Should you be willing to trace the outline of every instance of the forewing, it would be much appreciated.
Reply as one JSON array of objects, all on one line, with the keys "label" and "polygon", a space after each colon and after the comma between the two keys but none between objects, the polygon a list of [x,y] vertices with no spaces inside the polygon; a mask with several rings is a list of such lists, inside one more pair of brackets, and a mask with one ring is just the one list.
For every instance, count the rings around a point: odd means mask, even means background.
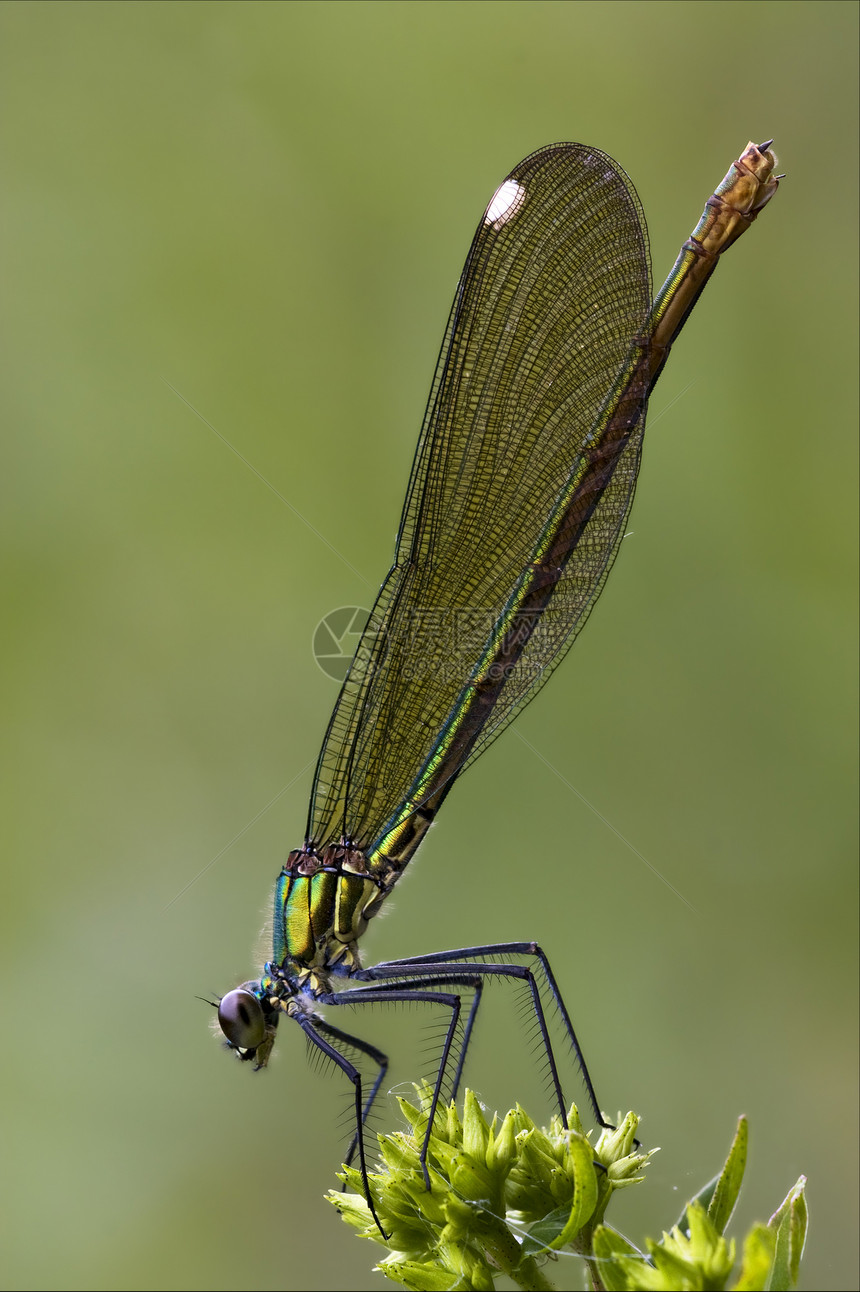
[{"label": "forewing", "polygon": [[[407,491],[394,564],[387,576],[332,716],[317,768],[308,827],[309,838],[320,844],[346,838],[366,848],[398,810],[428,759],[535,547],[634,339],[644,326],[650,303],[650,275],[644,217],[630,180],[607,155],[581,145],[560,143],[534,153],[513,170],[494,197],[474,237],[448,322]],[[540,622],[466,761],[471,763],[539,688],[573,640],[602,587],[621,537],[634,492],[645,410]]]}]

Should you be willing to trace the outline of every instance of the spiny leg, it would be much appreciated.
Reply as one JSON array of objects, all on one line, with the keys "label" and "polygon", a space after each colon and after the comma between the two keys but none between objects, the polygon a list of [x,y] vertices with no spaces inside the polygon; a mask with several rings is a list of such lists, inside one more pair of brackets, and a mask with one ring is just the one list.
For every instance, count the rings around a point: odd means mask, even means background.
[{"label": "spiny leg", "polygon": [[375,966],[361,972],[373,981],[390,977],[400,984],[410,980],[416,985],[471,984],[472,976],[514,979],[528,983],[534,1013],[537,1020],[544,1052],[547,1056],[553,1088],[563,1122],[567,1125],[565,1101],[554,1053],[544,1013],[539,987],[533,973],[527,966],[483,962],[457,964],[447,961],[434,962],[429,958],[417,967],[422,975],[416,978],[407,961],[392,964]]},{"label": "spiny leg", "polygon": [[[363,1132],[363,1116],[362,1081],[360,1072],[335,1046],[327,1041],[322,1033],[323,1029],[329,1032],[338,1030],[331,1029],[320,1020],[307,1017],[299,1017],[298,1021],[309,1040],[334,1062],[353,1084],[355,1105],[356,1134],[359,1156],[359,1166],[366,1200],[374,1221],[382,1236],[387,1240],[388,1236],[383,1228],[376,1212],[369,1184],[366,1162]],[[358,1039],[341,1032],[341,1038],[347,1038],[349,1044],[354,1045]],[[361,1041],[356,1047],[365,1052],[373,1049]]]},{"label": "spiny leg", "polygon": [[[450,1090],[450,1097],[453,1101],[457,1096],[483,990],[484,982],[482,977],[469,978],[458,974],[449,977],[437,976],[428,977],[424,975],[419,979],[408,978],[414,989],[445,985],[455,985],[469,987],[472,993],[472,1001],[463,1031],[462,1040],[457,1048],[457,1064]],[[400,984],[396,981],[391,982],[379,981],[374,988],[374,992],[385,992],[396,990]],[[372,975],[374,967],[366,971],[360,971],[353,977],[365,980],[365,973]],[[409,960],[387,963],[402,963],[408,967]],[[352,1039],[347,1034],[343,1034],[346,1039]],[[367,1100],[369,1109],[371,1100]],[[376,981],[371,977],[370,982]]]},{"label": "spiny leg", "polygon": [[[426,1189],[432,1189],[426,1160],[433,1126],[461,1010],[461,997],[455,993],[447,993],[431,989],[440,986],[439,975],[428,978],[416,978],[411,988],[403,988],[402,983],[382,982],[363,989],[327,993],[320,997],[320,1004],[348,1005],[408,1002],[436,1004],[449,1008],[451,1012],[433,1091],[427,1124],[419,1157]],[[459,982],[475,991],[477,978],[473,970],[471,978],[461,975],[450,978],[452,982]],[[359,1152],[363,1163],[363,1134],[359,1124]],[[354,977],[365,981],[369,970],[358,972]],[[366,1173],[362,1172],[367,1186]]]},{"label": "spiny leg", "polygon": [[463,1038],[459,1049],[457,1065],[452,1083],[451,1094],[452,1100],[456,1100],[460,1085],[473,1030],[482,996],[484,983],[482,978],[478,978],[473,993],[472,1001],[463,1034]]},{"label": "spiny leg", "polygon": [[[531,994],[544,1046],[549,1062],[555,1092],[565,1124],[567,1112],[541,1002],[539,985],[530,970],[520,966],[492,964],[456,966],[452,962],[502,955],[532,956],[538,961],[551,997],[558,1009],[578,1067],[581,1073],[591,1107],[598,1124],[603,1127],[611,1127],[602,1114],[591,1078],[569,1014],[545,953],[534,941],[490,944],[384,962],[359,973],[355,977],[377,980],[381,977],[403,973],[411,976],[417,972],[427,974],[431,966],[438,965],[449,972],[462,967],[463,971],[498,976],[529,977]],[[465,1057],[465,1044],[456,1076],[458,1083]],[[476,1006],[476,1001],[467,1028],[470,1037]],[[436,981],[442,981],[441,972]]]},{"label": "spiny leg", "polygon": [[[378,1071],[364,1105],[361,1117],[361,1126],[365,1124],[388,1069],[389,1063],[388,1055],[374,1046],[360,1038],[335,1027],[317,1017],[314,1021],[317,1031],[334,1040],[350,1046],[365,1054],[376,1063]],[[346,1165],[350,1166],[358,1144],[359,1133],[357,1129],[344,1160]]]}]

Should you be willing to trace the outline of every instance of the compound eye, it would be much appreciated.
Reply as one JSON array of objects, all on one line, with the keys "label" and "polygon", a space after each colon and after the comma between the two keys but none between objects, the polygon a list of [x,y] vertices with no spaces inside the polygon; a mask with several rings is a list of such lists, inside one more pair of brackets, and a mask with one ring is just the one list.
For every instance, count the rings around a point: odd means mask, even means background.
[{"label": "compound eye", "polygon": [[265,1024],[262,1008],[258,999],[246,990],[239,988],[230,992],[221,999],[218,1009],[218,1020],[225,1037],[234,1048],[241,1050],[255,1050],[265,1038]]}]

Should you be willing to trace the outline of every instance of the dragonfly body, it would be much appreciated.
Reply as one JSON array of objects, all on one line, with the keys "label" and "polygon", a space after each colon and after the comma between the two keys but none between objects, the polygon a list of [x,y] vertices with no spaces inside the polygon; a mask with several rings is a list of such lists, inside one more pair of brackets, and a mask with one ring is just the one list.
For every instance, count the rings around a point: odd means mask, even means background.
[{"label": "dragonfly body", "polygon": [[[599,596],[623,536],[638,472],[648,399],[672,345],[716,264],[777,190],[769,144],[748,146],[711,198],[653,304],[644,218],[630,180],[605,153],[566,143],[539,150],[515,168],[488,206],[470,249],[446,330],[404,505],[395,556],[329,723],[316,771],[305,844],[290,854],[275,889],[273,953],[261,976],[223,997],[218,1016],[230,1047],[260,1068],[268,1062],[280,1016],[290,1016],[354,1084],[357,1147],[366,1180],[362,1126],[388,1066],[384,1053],[324,1021],[319,1006],[409,1000],[438,1005],[450,1013],[433,1099],[438,1100],[449,1061],[456,1091],[485,979],[519,980],[529,992],[560,1110],[565,1115],[564,1095],[545,1019],[545,999],[557,1005],[598,1119],[603,1119],[566,1009],[544,953],[532,942],[473,947],[361,968],[357,942],[410,861],[457,777],[530,700],[568,649]],[[364,1055],[378,1070],[368,1092],[349,1052]],[[445,635],[452,622],[463,630],[456,640]]]}]

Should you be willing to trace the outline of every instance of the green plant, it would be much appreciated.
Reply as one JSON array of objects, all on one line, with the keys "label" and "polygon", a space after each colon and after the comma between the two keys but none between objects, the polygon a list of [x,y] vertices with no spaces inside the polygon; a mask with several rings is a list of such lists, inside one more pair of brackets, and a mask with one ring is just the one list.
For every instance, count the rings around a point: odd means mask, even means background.
[{"label": "green plant", "polygon": [[805,1180],[802,1176],[767,1224],[755,1224],[745,1237],[739,1271],[735,1273],[736,1242],[724,1236],[741,1187],[747,1152],[747,1121],[742,1117],[723,1171],[688,1202],[679,1221],[659,1241],[647,1240],[642,1251],[603,1221],[614,1191],[641,1182],[651,1153],[640,1152],[635,1136],[639,1118],[629,1112],[615,1130],[604,1130],[593,1146],[585,1135],[575,1106],[571,1108],[568,1129],[555,1117],[547,1130],[539,1129],[519,1106],[489,1124],[475,1095],[466,1090],[462,1119],[453,1103],[437,1113],[427,1149],[431,1189],[426,1189],[419,1156],[431,1104],[430,1087],[417,1087],[418,1105],[399,1100],[409,1130],[380,1135],[381,1170],[368,1174],[372,1199],[387,1236],[383,1239],[363,1195],[361,1174],[347,1167],[340,1178],[354,1193],[333,1191],[327,1196],[360,1235],[390,1249],[376,1267],[392,1280],[415,1292],[493,1289],[500,1272],[525,1289],[552,1289],[546,1264],[563,1250],[583,1256],[592,1289],[679,1292],[730,1288],[737,1292],[794,1288],[806,1232]]}]

